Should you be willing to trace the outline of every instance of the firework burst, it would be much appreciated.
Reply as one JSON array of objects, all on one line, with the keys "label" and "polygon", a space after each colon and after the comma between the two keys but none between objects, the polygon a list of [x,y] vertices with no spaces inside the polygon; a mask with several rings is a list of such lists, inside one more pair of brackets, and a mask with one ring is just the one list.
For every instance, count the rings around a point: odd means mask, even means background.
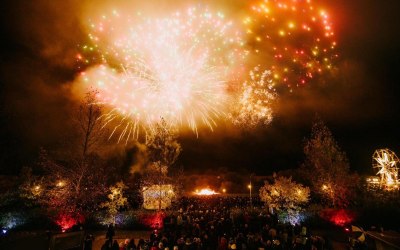
[{"label": "firework burst", "polygon": [[[154,126],[162,120],[172,127],[179,128],[189,128],[197,134],[199,127],[209,127],[212,131],[220,119],[228,119],[240,127],[253,128],[261,124],[268,125],[272,119],[272,104],[277,96],[275,88],[281,90],[280,86],[288,86],[291,92],[294,87],[304,85],[313,80],[324,81],[325,77],[334,70],[337,57],[335,36],[330,16],[327,11],[307,0],[255,0],[243,21],[243,25],[229,21],[222,12],[215,12],[198,6],[164,15],[154,15],[137,12],[126,14],[115,10],[88,22],[90,44],[81,46],[82,53],[76,56],[79,62],[86,64],[80,78],[86,88],[91,86],[98,90],[98,102],[109,107],[109,111],[103,118],[106,126],[112,126],[110,137],[117,135],[119,140],[137,139],[142,132],[148,133],[154,131]],[[249,75],[246,81],[243,73],[252,68]],[[248,62],[250,52],[253,62]],[[263,65],[253,68],[257,64]]]},{"label": "firework burst", "polygon": [[310,80],[331,72],[334,67],[334,63],[338,56],[336,52],[336,43],[332,23],[329,15],[327,11],[313,4],[311,0],[265,0],[256,3],[252,7],[252,14],[245,18],[243,22],[246,26],[248,37],[248,42],[255,52],[263,56],[264,62],[267,61],[268,67],[270,67],[277,82],[287,85],[290,88],[307,84]]},{"label": "firework burst", "polygon": [[91,31],[89,37],[93,45],[87,45],[81,46],[85,52],[77,58],[89,64],[98,64],[89,70],[82,72],[82,78],[84,82],[92,85],[99,90],[98,101],[111,107],[111,111],[104,117],[106,124],[117,123],[111,135],[118,131],[122,131],[118,140],[138,137],[140,128],[149,129],[162,119],[172,126],[187,126],[197,133],[199,124],[208,126],[212,130],[216,125],[216,121],[227,109],[227,93],[228,85],[238,79],[246,53],[243,47],[244,43],[239,32],[235,30],[233,23],[226,20],[223,14],[219,12],[215,13],[207,10],[202,11],[195,8],[190,8],[183,12],[177,12],[170,16],[163,18],[145,18],[139,13],[133,16],[120,14],[115,11],[109,16],[102,16],[98,21],[91,21],[89,26]]},{"label": "firework burst", "polygon": [[259,67],[255,67],[249,74],[250,79],[244,82],[240,88],[238,98],[237,96],[236,105],[233,105],[233,111],[230,116],[234,124],[240,126],[240,127],[251,128],[261,124],[266,125],[272,121],[273,114],[272,105],[277,96],[274,87],[274,82],[271,76],[271,72],[267,70],[261,71]]}]

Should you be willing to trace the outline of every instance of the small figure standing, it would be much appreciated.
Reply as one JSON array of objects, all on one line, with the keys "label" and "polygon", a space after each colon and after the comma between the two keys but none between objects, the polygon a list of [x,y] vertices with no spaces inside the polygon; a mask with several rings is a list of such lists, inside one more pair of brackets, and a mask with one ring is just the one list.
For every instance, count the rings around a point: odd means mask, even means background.
[{"label": "small figure standing", "polygon": [[84,246],[84,250],[92,250],[92,245],[94,237],[91,235],[87,235],[85,239]]},{"label": "small figure standing", "polygon": [[112,242],[113,237],[115,234],[115,232],[113,224],[110,224],[108,227],[106,234],[106,239],[110,240]]}]

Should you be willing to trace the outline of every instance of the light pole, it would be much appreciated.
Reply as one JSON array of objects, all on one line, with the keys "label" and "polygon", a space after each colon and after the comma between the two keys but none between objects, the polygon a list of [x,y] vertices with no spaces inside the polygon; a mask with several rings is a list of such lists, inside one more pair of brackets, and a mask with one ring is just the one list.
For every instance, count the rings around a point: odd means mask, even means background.
[{"label": "light pole", "polygon": [[253,172],[250,176],[250,184],[248,185],[250,198],[250,207],[253,208],[252,201],[252,176],[254,175]]},{"label": "light pole", "polygon": [[250,206],[252,209],[252,186],[250,181],[250,184],[248,186],[250,197]]}]

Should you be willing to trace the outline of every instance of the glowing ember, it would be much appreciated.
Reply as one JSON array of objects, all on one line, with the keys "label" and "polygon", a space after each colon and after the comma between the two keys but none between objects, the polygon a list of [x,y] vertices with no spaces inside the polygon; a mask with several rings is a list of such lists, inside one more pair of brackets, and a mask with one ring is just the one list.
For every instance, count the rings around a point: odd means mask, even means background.
[{"label": "glowing ember", "polygon": [[215,192],[215,191],[208,188],[203,188],[205,189],[197,190],[194,192],[196,195],[208,196],[217,194],[219,194]]}]

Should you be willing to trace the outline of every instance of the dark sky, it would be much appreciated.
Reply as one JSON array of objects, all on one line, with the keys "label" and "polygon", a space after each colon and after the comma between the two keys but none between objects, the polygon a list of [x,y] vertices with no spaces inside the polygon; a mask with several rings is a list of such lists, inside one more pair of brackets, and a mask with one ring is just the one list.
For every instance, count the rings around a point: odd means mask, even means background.
[{"label": "dark sky", "polygon": [[[338,39],[340,59],[338,63],[339,74],[327,84],[315,84],[281,95],[274,119],[269,126],[250,131],[239,131],[221,123],[214,132],[201,131],[198,139],[192,132],[180,136],[183,152],[179,161],[187,170],[200,171],[207,169],[225,168],[233,170],[243,168],[251,172],[266,174],[276,170],[297,167],[303,161],[302,146],[304,138],[308,136],[314,116],[318,114],[332,131],[339,144],[349,157],[352,169],[365,173],[371,173],[371,157],[374,149],[388,147],[400,155],[400,89],[399,85],[400,59],[400,7],[400,1],[394,0],[348,0],[330,1],[324,0],[325,5],[331,9]],[[70,87],[77,72],[74,60],[78,45],[86,39],[79,20],[83,6],[80,1],[2,1],[0,23],[1,27],[0,56],[0,174],[16,173],[21,166],[33,164],[40,147],[56,148],[68,130],[68,118],[76,101],[70,94]]]}]

